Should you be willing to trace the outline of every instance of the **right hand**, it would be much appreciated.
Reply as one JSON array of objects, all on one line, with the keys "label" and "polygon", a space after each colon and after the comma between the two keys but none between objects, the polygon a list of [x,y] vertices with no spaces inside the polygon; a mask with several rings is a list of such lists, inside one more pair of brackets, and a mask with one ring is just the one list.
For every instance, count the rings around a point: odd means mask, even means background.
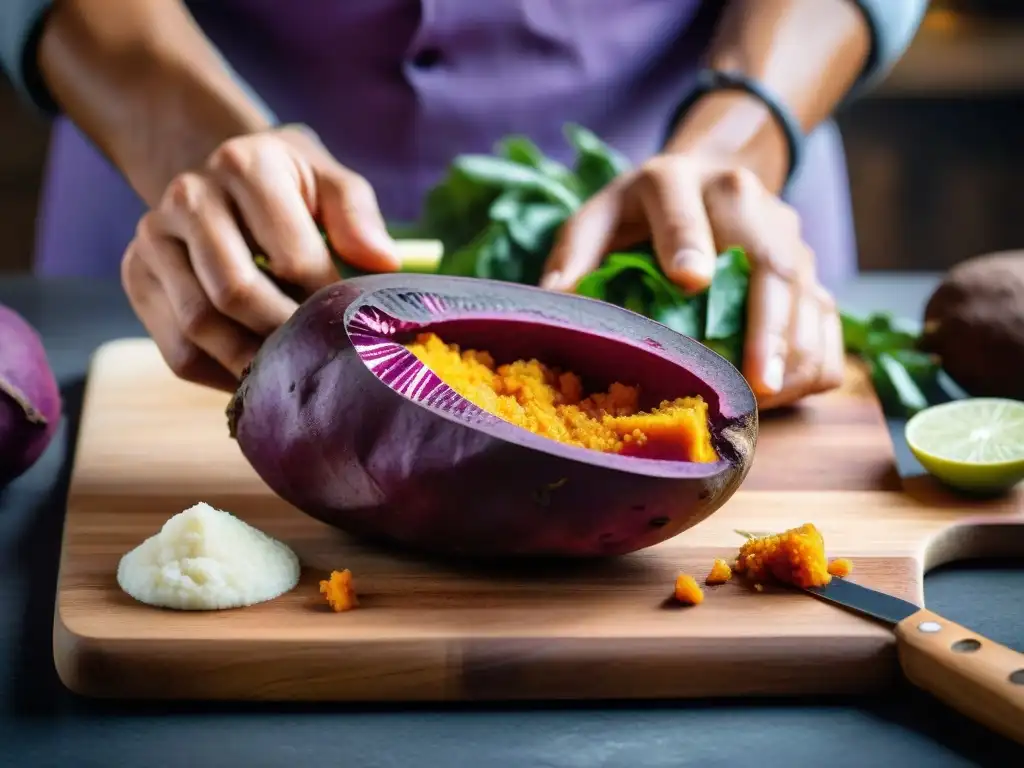
[{"label": "right hand", "polygon": [[173,372],[181,379],[233,392],[243,371],[267,336],[287,320],[298,306],[255,264],[253,248],[265,254],[274,277],[308,295],[340,278],[313,217],[320,221],[334,250],[355,267],[372,272],[396,271],[400,264],[371,187],[365,179],[336,162],[312,134],[298,127],[290,126],[228,140],[215,151],[201,168],[183,173],[172,180],[157,207],[142,217],[122,260],[122,282],[132,306]]}]

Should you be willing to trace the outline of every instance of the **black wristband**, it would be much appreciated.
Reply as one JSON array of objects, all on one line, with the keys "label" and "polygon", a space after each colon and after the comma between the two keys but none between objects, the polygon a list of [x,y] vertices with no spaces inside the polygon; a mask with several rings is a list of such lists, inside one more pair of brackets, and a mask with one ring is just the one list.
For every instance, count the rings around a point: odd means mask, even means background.
[{"label": "black wristband", "polygon": [[710,69],[704,69],[698,73],[694,85],[672,114],[666,135],[666,142],[689,110],[700,98],[709,93],[721,90],[739,90],[744,91],[761,101],[770,112],[785,134],[789,156],[788,168],[783,188],[789,183],[799,165],[804,137],[801,127],[790,111],[771,93],[759,82],[741,73]]}]

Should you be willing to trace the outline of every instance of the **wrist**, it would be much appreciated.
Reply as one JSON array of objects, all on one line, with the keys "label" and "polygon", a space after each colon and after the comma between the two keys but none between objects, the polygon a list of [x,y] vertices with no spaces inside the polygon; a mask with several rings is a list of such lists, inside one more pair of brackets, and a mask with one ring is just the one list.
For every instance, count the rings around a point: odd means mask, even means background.
[{"label": "wrist", "polygon": [[269,118],[246,94],[182,6],[175,2],[104,0],[66,0],[53,6],[44,26],[36,53],[40,74],[58,106],[121,172],[136,191],[150,205],[157,203],[167,184],[176,174],[199,165],[224,139],[269,127]]},{"label": "wrist", "polygon": [[147,59],[153,70],[136,84],[131,111],[118,124],[115,147],[112,151],[114,161],[146,201],[155,204],[170,181],[180,173],[200,167],[217,147],[231,138],[272,128],[271,119],[245,95],[228,73],[202,62],[189,61],[174,52],[161,52]]},{"label": "wrist", "polygon": [[734,89],[722,89],[705,93],[690,105],[668,138],[663,151],[670,154],[687,154],[713,158],[724,163],[748,168],[758,176],[767,189],[777,194],[782,190],[788,177],[791,161],[788,136],[785,129],[764,102],[748,92]]}]

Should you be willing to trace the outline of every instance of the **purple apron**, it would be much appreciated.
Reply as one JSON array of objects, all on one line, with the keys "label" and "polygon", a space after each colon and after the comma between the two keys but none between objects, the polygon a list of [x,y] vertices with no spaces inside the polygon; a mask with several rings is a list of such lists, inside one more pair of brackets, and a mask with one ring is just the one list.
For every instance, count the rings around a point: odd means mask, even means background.
[{"label": "purple apron", "polygon": [[[564,122],[587,126],[638,163],[658,150],[666,121],[694,75],[715,17],[697,0],[602,0],[597,14],[594,0],[525,0],[498,2],[475,0],[325,0],[290,4],[275,0],[224,0],[189,4],[198,22],[231,64],[283,121],[302,121],[315,129],[340,162],[365,176],[375,188],[384,216],[391,221],[410,221],[417,216],[421,199],[457,153],[490,151],[498,138],[514,132],[529,135],[550,155],[564,161],[572,155],[561,133]],[[117,277],[124,250],[145,207],[133,191],[72,124],[62,117],[54,125],[38,224],[35,269],[40,275]],[[832,289],[857,271],[848,186],[840,136],[833,123],[826,123],[810,136],[802,169],[786,196],[803,217],[805,237],[818,255],[820,279]]]}]

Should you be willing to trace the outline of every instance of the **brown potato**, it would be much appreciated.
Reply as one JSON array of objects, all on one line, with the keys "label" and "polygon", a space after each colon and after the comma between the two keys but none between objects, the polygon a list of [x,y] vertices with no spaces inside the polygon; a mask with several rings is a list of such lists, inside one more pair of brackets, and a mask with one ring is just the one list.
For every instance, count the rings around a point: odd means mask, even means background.
[{"label": "brown potato", "polygon": [[951,269],[929,299],[924,314],[924,329],[921,345],[927,351],[939,355],[946,372],[972,396],[1004,397],[1024,400],[1024,250],[992,253],[965,260]]}]

